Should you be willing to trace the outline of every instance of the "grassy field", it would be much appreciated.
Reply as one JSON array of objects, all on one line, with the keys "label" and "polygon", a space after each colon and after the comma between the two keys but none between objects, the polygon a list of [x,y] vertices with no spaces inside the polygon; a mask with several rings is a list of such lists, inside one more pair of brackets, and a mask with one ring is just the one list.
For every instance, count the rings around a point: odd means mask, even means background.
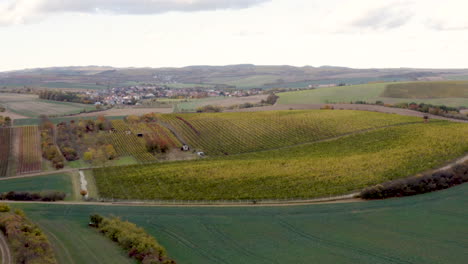
[{"label": "grassy field", "polygon": [[386,88],[390,84],[394,85],[396,83],[378,83],[374,84],[368,84],[348,86],[319,88],[312,90],[308,90],[292,92],[280,93],[278,94],[280,97],[278,101],[279,104],[311,104],[334,103],[348,103],[358,101],[365,101],[370,102],[381,101],[392,104],[402,102],[408,102],[425,103],[437,105],[443,105],[456,107],[463,106],[468,106],[468,98],[457,97],[443,98],[426,98],[424,92],[419,94],[420,98],[415,97],[409,98],[397,98],[385,97],[384,93]]},{"label": "grassy field", "polygon": [[204,264],[217,263],[241,264],[246,263],[333,263],[392,264],[396,263],[461,264],[466,262],[466,249],[468,233],[466,222],[468,215],[468,183],[448,190],[406,198],[360,203],[281,207],[142,207],[108,206],[40,205],[13,205],[23,208],[31,219],[37,223],[46,231],[55,247],[60,263],[129,263],[118,250],[87,226],[89,214],[96,213],[119,216],[143,227],[163,245],[178,263]]},{"label": "grassy field", "polygon": [[405,177],[439,166],[468,152],[468,125],[443,121],[426,124],[416,124],[385,128],[340,138],[336,140],[301,145],[289,148],[194,161],[177,162],[139,166],[112,167],[95,169],[94,174],[101,197],[123,199],[187,200],[260,199],[279,199],[319,197],[342,194],[362,189],[364,187],[393,179]]},{"label": "grassy field", "polygon": [[[95,120],[98,115],[100,114],[97,111],[96,116],[77,117],[75,116],[67,117],[53,118],[49,118],[49,119],[52,123],[57,124],[63,122],[68,122],[72,120]],[[40,123],[40,119],[38,118],[26,118],[24,119],[15,119],[14,122],[14,126],[22,126],[39,125]],[[111,120],[121,120],[125,118],[127,116],[106,116],[106,119]]]},{"label": "grassy field", "polygon": [[91,84],[83,83],[76,83],[56,82],[46,82],[48,83],[43,83],[36,85],[42,88],[46,88],[65,89],[86,89],[95,90],[106,89],[109,87],[102,85]]},{"label": "grassy field", "polygon": [[468,98],[468,82],[464,81],[447,81],[443,82],[431,82],[411,83],[407,83],[389,84],[382,95],[383,97],[402,98],[414,98],[418,99],[425,98],[429,99],[432,98]]},{"label": "grassy field", "polygon": [[0,192],[19,191],[24,191],[37,192],[50,190],[59,191],[64,191],[67,195],[67,200],[75,198],[75,189],[74,191],[71,175],[67,173],[57,173],[48,175],[25,178],[20,178],[4,180],[0,181]]},{"label": "grassy field", "polygon": [[43,114],[46,115],[64,115],[78,113],[84,110],[95,110],[95,106],[82,104],[42,100],[35,95],[14,94],[0,93],[0,103],[8,109],[8,110],[17,114],[29,117],[38,117]]}]

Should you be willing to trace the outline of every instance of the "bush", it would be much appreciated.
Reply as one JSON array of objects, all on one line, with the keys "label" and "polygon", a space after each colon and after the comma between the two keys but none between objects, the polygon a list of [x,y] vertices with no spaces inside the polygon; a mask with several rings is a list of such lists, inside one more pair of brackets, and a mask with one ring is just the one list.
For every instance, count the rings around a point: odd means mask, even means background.
[{"label": "bush", "polygon": [[134,224],[127,221],[123,221],[116,217],[110,218],[105,218],[97,214],[90,216],[90,225],[95,227],[107,237],[116,242],[124,249],[128,251],[128,255],[145,264],[176,264],[176,262],[168,258],[166,251],[154,238],[146,233],[143,229],[138,227]]},{"label": "bush", "polygon": [[195,110],[199,113],[206,112],[222,112],[223,108],[219,106],[209,105],[208,105],[201,107],[197,108],[197,110]]},{"label": "bush", "polygon": [[27,220],[24,213],[20,210],[15,210],[15,213],[4,213],[0,214],[0,226],[6,237],[13,252],[15,263],[32,264],[55,264],[57,263],[51,246],[45,235],[38,227]]},{"label": "bush", "polygon": [[438,171],[430,174],[392,181],[366,188],[361,193],[361,198],[366,199],[382,199],[394,197],[410,196],[444,189],[467,182],[468,182],[468,161],[463,162],[465,163],[455,165],[450,169],[442,171]]},{"label": "bush", "polygon": [[63,192],[54,191],[34,192],[23,192],[9,191],[11,192],[1,193],[0,196],[0,200],[26,201],[57,201],[64,200],[66,196],[67,195]]},{"label": "bush", "polygon": [[8,212],[10,211],[10,207],[6,204],[0,204],[0,212]]}]

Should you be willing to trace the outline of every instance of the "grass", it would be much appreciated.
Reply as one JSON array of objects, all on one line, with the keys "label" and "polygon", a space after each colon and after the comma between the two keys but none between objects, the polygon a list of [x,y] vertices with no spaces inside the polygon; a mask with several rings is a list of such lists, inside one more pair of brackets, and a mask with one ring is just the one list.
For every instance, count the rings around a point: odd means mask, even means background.
[{"label": "grass", "polygon": [[[82,117],[71,116],[71,117],[50,118],[49,119],[52,123],[57,124],[61,122],[68,122],[72,120],[95,120],[97,115],[98,117],[99,115],[99,111],[98,113],[97,111],[96,116]],[[38,118],[27,118],[23,119],[15,119],[14,122],[14,126],[22,126],[35,125],[39,125],[40,123],[40,119]],[[121,120],[125,118],[125,116],[106,116],[106,119],[111,120]]]},{"label": "grass", "polygon": [[107,86],[99,85],[89,83],[77,83],[57,82],[47,82],[43,83],[37,85],[44,88],[69,89],[83,89],[98,90],[105,89],[109,88]]},{"label": "grass", "polygon": [[400,98],[385,97],[384,92],[388,85],[403,84],[405,83],[376,83],[374,84],[368,84],[348,86],[319,88],[313,90],[309,90],[281,93],[278,94],[280,97],[278,101],[279,104],[309,104],[344,103],[348,103],[358,101],[365,101],[369,102],[382,101],[386,103],[395,104],[393,103],[407,102],[426,103],[436,105],[443,105],[455,107],[463,106],[468,107],[468,98],[457,97],[443,98],[428,98],[422,93],[420,93],[420,98]]},{"label": "grass", "polygon": [[162,115],[161,119],[175,128],[189,146],[205,152],[208,155],[226,155],[278,148],[337,136],[355,131],[403,123],[420,121],[418,118],[359,111],[336,111],[314,110],[297,111],[279,111],[240,113],[215,113]]},{"label": "grass", "polygon": [[176,162],[138,166],[111,167],[95,169],[94,174],[101,197],[118,199],[163,200],[214,200],[311,198],[342,194],[362,189],[367,186],[398,178],[406,177],[439,166],[468,152],[468,125],[443,121],[426,124],[416,124],[385,128],[349,136],[330,141],[306,144],[283,149],[194,161]]},{"label": "grass", "polygon": [[444,82],[423,82],[407,83],[389,84],[382,95],[383,97],[402,98],[443,98],[468,98],[468,82],[456,81],[446,81]]},{"label": "grass", "polygon": [[57,173],[48,175],[31,177],[25,178],[20,178],[4,180],[0,181],[0,192],[18,191],[22,191],[37,192],[51,190],[62,191],[67,194],[67,200],[73,200],[75,196],[75,191],[73,187],[71,175],[67,173]]},{"label": "grass", "polygon": [[335,204],[283,207],[141,207],[115,206],[31,205],[33,204],[13,205],[25,210],[29,218],[37,222],[46,232],[57,249],[57,254],[62,263],[128,263],[122,254],[91,229],[87,227],[88,215],[94,213],[119,216],[145,228],[147,232],[156,237],[178,263],[206,264],[217,263],[239,264],[244,263],[345,263],[380,264],[401,263],[452,264],[466,262],[466,247],[468,232],[466,221],[468,214],[468,183],[448,190],[406,198],[347,204]]},{"label": "grass", "polygon": [[74,114],[79,113],[83,111],[95,110],[95,106],[91,105],[63,102],[44,100],[38,99],[37,95],[12,94],[0,93],[0,103],[4,106],[10,111],[15,113],[21,115],[28,117],[38,117],[43,114],[46,115],[63,115]]}]

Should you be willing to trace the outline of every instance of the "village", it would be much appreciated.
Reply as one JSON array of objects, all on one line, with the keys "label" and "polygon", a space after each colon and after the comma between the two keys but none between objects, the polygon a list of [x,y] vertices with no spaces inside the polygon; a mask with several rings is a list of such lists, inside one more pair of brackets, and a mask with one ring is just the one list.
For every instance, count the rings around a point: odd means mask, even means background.
[{"label": "village", "polygon": [[258,88],[245,90],[225,89],[188,88],[171,88],[164,85],[145,84],[126,87],[115,87],[104,90],[88,91],[85,92],[87,98],[89,98],[93,101],[95,105],[107,105],[111,106],[118,105],[140,105],[145,100],[160,98],[173,99],[197,99],[211,97],[218,97],[222,96],[229,97],[242,97],[261,94],[265,92],[263,90]]}]

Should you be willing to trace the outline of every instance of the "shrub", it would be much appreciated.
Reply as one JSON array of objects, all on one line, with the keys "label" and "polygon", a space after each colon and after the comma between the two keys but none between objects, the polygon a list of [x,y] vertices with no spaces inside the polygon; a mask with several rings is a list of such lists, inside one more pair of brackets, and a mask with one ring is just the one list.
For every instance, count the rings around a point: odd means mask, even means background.
[{"label": "shrub", "polygon": [[408,196],[430,192],[445,189],[468,181],[468,161],[463,162],[465,163],[455,165],[450,169],[420,176],[416,176],[404,179],[392,181],[366,188],[361,193],[361,197],[364,199],[382,199],[396,197]]},{"label": "shrub", "polygon": [[51,246],[45,235],[38,227],[27,220],[24,213],[20,210],[15,210],[15,213],[4,213],[0,214],[0,226],[6,237],[13,252],[15,263],[32,264],[55,264],[57,263]]},{"label": "shrub", "polygon": [[0,212],[8,212],[10,211],[10,207],[6,204],[0,204]]},{"label": "shrub", "polygon": [[65,192],[54,191],[32,192],[23,192],[9,191],[11,192],[1,193],[0,196],[0,200],[26,201],[55,201],[64,200],[66,196]]},{"label": "shrub", "polygon": [[156,240],[155,238],[147,234],[144,229],[140,228],[134,224],[127,221],[123,221],[116,217],[110,218],[106,218],[96,214],[90,216],[90,225],[95,227],[107,237],[120,245],[123,249],[127,250],[129,256],[134,258],[143,263],[148,264],[175,264],[176,262],[168,258],[166,251]]}]

